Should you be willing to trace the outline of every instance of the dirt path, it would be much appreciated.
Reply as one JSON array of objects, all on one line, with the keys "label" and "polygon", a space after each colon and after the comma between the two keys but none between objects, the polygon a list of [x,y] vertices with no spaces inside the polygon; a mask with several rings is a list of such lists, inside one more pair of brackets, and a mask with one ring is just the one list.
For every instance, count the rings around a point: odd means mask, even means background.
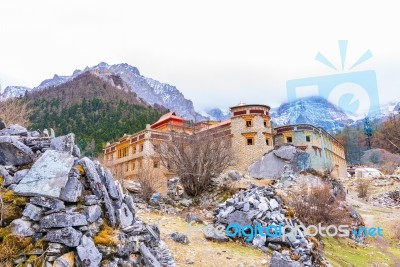
[{"label": "dirt path", "polygon": [[[353,205],[355,208],[361,215],[367,228],[372,227],[377,227],[386,221],[400,218],[400,210],[396,209],[383,208],[370,205],[370,204],[358,198],[355,192],[350,192],[347,196],[347,202]],[[385,254],[393,260],[394,264],[393,266],[400,267],[400,258],[398,257],[388,250],[388,248],[390,245],[387,239],[383,237],[378,236],[373,239],[374,244],[379,248],[381,252]],[[383,231],[385,236],[385,228]],[[386,229],[387,232],[390,229]]]}]

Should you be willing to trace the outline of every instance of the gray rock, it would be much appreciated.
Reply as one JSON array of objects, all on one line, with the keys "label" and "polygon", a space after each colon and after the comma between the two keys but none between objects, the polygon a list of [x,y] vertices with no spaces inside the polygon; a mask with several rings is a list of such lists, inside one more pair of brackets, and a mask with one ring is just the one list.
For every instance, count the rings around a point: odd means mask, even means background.
[{"label": "gray rock", "polygon": [[80,148],[76,145],[74,145],[72,153],[73,156],[79,158],[81,157],[81,153]]},{"label": "gray rock", "polygon": [[65,207],[64,202],[57,199],[52,198],[42,197],[36,196],[38,197],[31,197],[30,199],[30,203],[39,206],[47,208],[51,210],[60,210],[65,209]]},{"label": "gray rock", "polygon": [[64,228],[53,230],[48,231],[44,239],[49,242],[60,243],[65,245],[69,247],[76,247],[78,246],[82,236],[82,233],[78,231],[71,227],[67,227],[69,228]]},{"label": "gray rock", "polygon": [[105,209],[106,217],[108,220],[110,224],[110,226],[115,227],[117,223],[116,213],[113,205],[111,200],[108,195],[107,193],[105,196],[104,194],[103,200]]},{"label": "gray rock", "polygon": [[204,237],[208,240],[219,242],[226,242],[230,240],[229,237],[224,234],[223,235],[218,232],[214,227],[210,225],[205,228],[203,232],[204,233]]},{"label": "gray rock", "polygon": [[56,243],[50,243],[52,242],[48,243],[48,247],[46,251],[46,254],[52,256],[58,256],[65,253],[69,250],[68,247],[62,244]]},{"label": "gray rock", "polygon": [[271,209],[272,210],[274,210],[278,208],[279,207],[279,203],[274,199],[270,199],[269,202]]},{"label": "gray rock", "polygon": [[60,199],[67,202],[77,202],[82,193],[83,187],[82,183],[79,180],[76,176],[70,176],[64,188],[63,187],[60,193]]},{"label": "gray rock", "polygon": [[258,209],[261,211],[265,211],[269,210],[269,205],[267,203],[263,202],[262,202],[258,205]]},{"label": "gray rock", "polygon": [[133,214],[134,218],[136,213],[135,206],[133,200],[131,196],[126,194],[125,196],[124,194],[124,203],[126,204],[130,211]]},{"label": "gray rock", "polygon": [[266,240],[266,236],[265,236],[258,235],[253,238],[252,243],[254,247],[259,248],[263,246],[265,246]]},{"label": "gray rock", "polygon": [[28,164],[32,162],[34,158],[34,154],[30,148],[21,142],[19,141],[17,137],[4,136],[0,136],[0,165],[10,165],[17,166],[24,165]]},{"label": "gray rock", "polygon": [[106,189],[103,184],[97,171],[94,162],[92,162],[89,158],[85,157],[78,162],[78,164],[82,165],[85,171],[87,179],[88,179],[89,185],[93,193],[100,199],[102,199],[105,195],[107,193]]},{"label": "gray rock", "polygon": [[2,130],[6,128],[6,125],[0,117],[0,130]]},{"label": "gray rock", "polygon": [[297,173],[311,168],[311,162],[309,154],[291,145],[282,146],[277,149],[271,151],[265,155],[260,159],[256,161],[248,168],[249,174],[252,177],[261,179],[266,178],[273,179],[277,179],[281,177],[285,170],[289,169]]},{"label": "gray rock", "polygon": [[187,207],[191,206],[193,204],[193,200],[191,199],[185,199],[187,198],[180,200],[179,203],[184,206]]},{"label": "gray rock", "polygon": [[269,248],[276,251],[280,249],[281,249],[281,245],[272,243],[270,243],[268,244],[268,248]]},{"label": "gray rock", "polygon": [[235,207],[233,206],[229,206],[221,215],[222,218],[225,218],[234,211],[235,211]]},{"label": "gray rock", "polygon": [[102,255],[98,250],[94,244],[93,240],[92,239],[85,236],[82,236],[81,242],[79,246],[77,248],[77,253],[83,267],[98,267],[102,259]]},{"label": "gray rock", "polygon": [[188,244],[189,242],[189,241],[188,237],[184,234],[176,232],[173,233],[168,236],[174,241],[182,244]]},{"label": "gray rock", "polygon": [[0,130],[0,136],[27,136],[28,134],[28,133],[27,129],[19,125],[11,125],[7,127]]},{"label": "gray rock", "polygon": [[24,212],[23,210],[23,215],[29,218],[34,221],[38,221],[42,218],[43,214],[43,212],[41,208],[32,204],[28,203],[25,207]]},{"label": "gray rock", "polygon": [[228,224],[232,224],[236,223],[242,225],[252,224],[253,217],[254,218],[257,214],[259,212],[252,210],[248,211],[250,212],[236,211],[229,215],[227,219],[228,223]]},{"label": "gray rock", "polygon": [[250,203],[246,202],[247,203],[244,203],[243,207],[243,211],[246,212],[248,212],[250,209]]},{"label": "gray rock", "polygon": [[75,144],[74,143],[75,138],[74,134],[70,133],[70,134],[63,136],[61,136],[54,138],[51,139],[51,144],[50,149],[56,150],[58,151],[67,152],[70,154],[72,154],[74,147]]},{"label": "gray rock", "polygon": [[189,223],[191,222],[202,223],[203,221],[199,216],[191,212],[188,212],[187,217],[186,215],[185,221]]},{"label": "gray rock", "polygon": [[102,212],[101,208],[97,205],[93,205],[95,206],[86,206],[84,207],[84,211],[86,218],[89,223],[91,223],[95,221],[100,217]]},{"label": "gray rock", "polygon": [[84,195],[84,199],[85,205],[91,206],[89,205],[96,205],[100,203],[100,200],[96,197],[98,196],[92,195],[86,195],[85,197]]},{"label": "gray rock", "polygon": [[60,227],[81,226],[88,225],[85,215],[78,213],[54,213],[43,217],[40,221],[40,226],[47,229],[52,228]]},{"label": "gray rock", "polygon": [[14,174],[14,183],[18,184],[27,174],[29,171],[29,169],[26,169],[18,171]]},{"label": "gray rock", "polygon": [[15,178],[10,175],[6,169],[2,166],[0,166],[0,177],[2,177],[3,181],[3,185],[6,186],[13,184],[15,180]]},{"label": "gray rock", "polygon": [[73,157],[67,153],[51,150],[47,150],[34,164],[28,173],[15,188],[15,193],[20,195],[31,196],[42,196],[58,198],[60,197],[61,191],[66,185],[68,180],[68,174],[73,165],[74,161]]},{"label": "gray rock", "polygon": [[35,230],[32,227],[32,222],[21,219],[16,219],[11,222],[11,232],[16,235],[20,236],[25,237],[33,236],[35,234]]},{"label": "gray rock", "polygon": [[134,217],[127,205],[124,203],[123,203],[121,208],[117,210],[117,218],[120,228],[125,228],[133,224],[134,218]]},{"label": "gray rock", "polygon": [[114,200],[118,200],[122,201],[122,196],[117,188],[117,187],[114,181],[113,177],[111,173],[107,168],[104,172],[104,175],[105,185],[109,194],[110,198]]},{"label": "gray rock", "polygon": [[273,150],[273,154],[279,158],[280,158],[287,161],[291,161],[295,157],[296,151],[297,153],[296,147],[292,146],[283,146],[276,150]]},{"label": "gray rock", "polygon": [[234,171],[229,171],[228,173],[228,177],[235,181],[237,181],[243,178],[243,175],[241,174],[237,171],[232,170]]},{"label": "gray rock", "polygon": [[274,251],[271,259],[270,266],[271,267],[301,267],[301,264],[298,262],[291,260],[290,257],[285,257],[280,253],[276,251]]},{"label": "gray rock", "polygon": [[159,261],[157,259],[151,252],[144,243],[141,243],[139,247],[139,251],[140,251],[142,257],[146,264],[145,266],[154,267],[161,267],[161,265]]}]

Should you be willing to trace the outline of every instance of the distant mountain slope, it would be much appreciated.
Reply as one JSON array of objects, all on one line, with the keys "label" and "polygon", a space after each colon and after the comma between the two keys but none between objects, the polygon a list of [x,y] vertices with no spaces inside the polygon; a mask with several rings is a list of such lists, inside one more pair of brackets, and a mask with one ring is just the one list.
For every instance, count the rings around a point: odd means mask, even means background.
[{"label": "distant mountain slope", "polygon": [[27,87],[19,86],[7,86],[2,93],[0,91],[0,101],[6,100],[8,99],[20,97],[25,96],[25,94],[31,91],[32,89]]},{"label": "distant mountain slope", "polygon": [[206,119],[195,111],[192,101],[185,98],[183,94],[174,86],[160,82],[156,80],[142,76],[137,68],[124,63],[124,64],[109,65],[103,62],[93,67],[88,67],[83,70],[75,70],[71,76],[60,76],[56,74],[53,78],[45,80],[38,86],[32,89],[26,88],[25,91],[19,90],[13,94],[14,93],[9,93],[6,95],[1,94],[0,99],[6,99],[23,95],[27,91],[37,92],[55,86],[61,85],[74,79],[85,73],[89,72],[94,74],[106,81],[123,90],[134,93],[145,102],[154,107],[164,107],[168,109],[176,111],[179,115],[191,120],[195,120],[198,121]]},{"label": "distant mountain slope", "polygon": [[271,114],[272,120],[275,126],[280,126],[289,124],[304,123],[312,124],[323,128],[326,130],[335,130],[341,128],[346,125],[353,123],[353,121],[340,109],[336,106],[330,103],[325,99],[321,97],[306,97],[308,98],[303,98],[290,102],[282,104],[279,108],[271,110]]},{"label": "distant mountain slope", "polygon": [[33,111],[30,118],[33,128],[41,129],[48,128],[53,128],[57,135],[66,134],[72,132],[76,134],[77,142],[84,151],[89,155],[98,155],[102,150],[103,146],[106,142],[115,140],[125,134],[130,134],[144,129],[146,125],[155,122],[166,110],[155,109],[147,104],[133,93],[124,91],[92,72],[85,72],[74,79],[50,88],[35,91],[27,95],[27,100]]}]

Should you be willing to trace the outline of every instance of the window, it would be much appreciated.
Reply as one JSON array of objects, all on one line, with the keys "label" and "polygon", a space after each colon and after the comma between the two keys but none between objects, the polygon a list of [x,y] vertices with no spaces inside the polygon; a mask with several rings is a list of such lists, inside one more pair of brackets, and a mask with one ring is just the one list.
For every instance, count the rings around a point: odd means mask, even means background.
[{"label": "window", "polygon": [[132,171],[135,170],[135,161],[131,161],[131,169]]},{"label": "window", "polygon": [[139,152],[142,152],[144,148],[144,146],[145,145],[141,144],[139,146]]},{"label": "window", "polygon": [[266,141],[266,145],[269,146],[269,139],[267,137]]},{"label": "window", "polygon": [[248,138],[246,139],[247,141],[247,145],[254,145],[254,139],[252,138]]},{"label": "window", "polygon": [[125,165],[125,171],[128,172],[129,170],[129,165],[127,162]]},{"label": "window", "polygon": [[264,121],[264,127],[267,127],[267,123],[268,122]]},{"label": "window", "polygon": [[132,154],[135,154],[136,152],[136,144],[132,145],[133,150],[132,148]]},{"label": "window", "polygon": [[311,136],[307,135],[306,137],[306,141],[309,142],[311,141]]},{"label": "window", "polygon": [[252,127],[252,121],[250,120],[246,120],[246,126],[248,127]]},{"label": "window", "polygon": [[292,143],[292,137],[287,137],[286,139],[287,143]]},{"label": "window", "polygon": [[153,161],[153,168],[158,168],[159,166],[159,161]]}]

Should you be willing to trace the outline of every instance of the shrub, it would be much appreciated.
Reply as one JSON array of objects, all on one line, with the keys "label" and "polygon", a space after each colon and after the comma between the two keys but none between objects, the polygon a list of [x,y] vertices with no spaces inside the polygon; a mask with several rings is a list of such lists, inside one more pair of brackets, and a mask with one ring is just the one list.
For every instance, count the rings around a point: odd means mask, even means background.
[{"label": "shrub", "polygon": [[304,186],[296,192],[293,193],[288,204],[294,209],[296,215],[303,223],[315,225],[319,223],[326,224],[335,224],[333,225],[343,224],[348,218],[347,211],[341,207],[338,199],[334,197],[331,191],[331,186],[327,183],[317,186],[318,185],[310,186]]},{"label": "shrub", "polygon": [[362,178],[358,179],[356,183],[357,189],[358,197],[363,198],[367,197],[368,191],[370,185],[370,181],[366,179],[360,179]]}]

